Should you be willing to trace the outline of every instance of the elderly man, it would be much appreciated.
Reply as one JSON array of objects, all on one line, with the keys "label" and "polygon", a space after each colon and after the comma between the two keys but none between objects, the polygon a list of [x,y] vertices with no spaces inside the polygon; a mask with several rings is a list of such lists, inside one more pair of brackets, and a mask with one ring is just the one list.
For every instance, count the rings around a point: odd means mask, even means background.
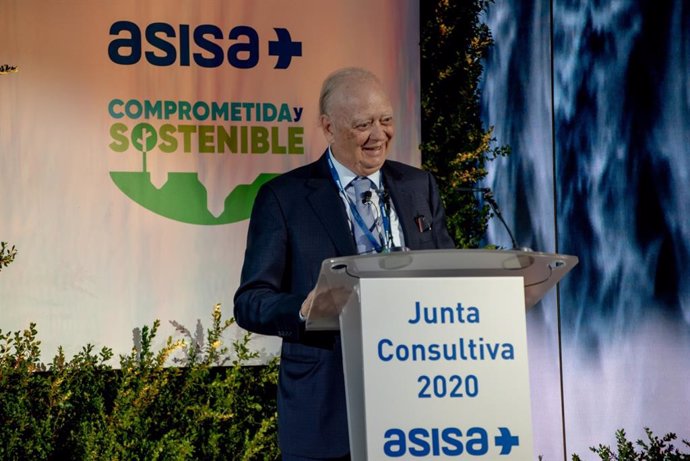
[{"label": "elderly man", "polygon": [[316,299],[313,291],[322,261],[333,257],[406,248],[413,250],[455,247],[445,227],[445,215],[433,177],[422,170],[387,159],[395,129],[392,106],[379,80],[369,70],[348,68],[334,72],[323,83],[320,98],[320,125],[329,144],[328,149],[317,161],[284,174],[265,184],[258,193],[251,217],[241,283],[235,297],[235,316],[239,325],[252,332],[283,337],[278,394],[279,444],[284,460],[349,460],[349,446],[340,335],[336,332],[305,332],[304,321]]}]

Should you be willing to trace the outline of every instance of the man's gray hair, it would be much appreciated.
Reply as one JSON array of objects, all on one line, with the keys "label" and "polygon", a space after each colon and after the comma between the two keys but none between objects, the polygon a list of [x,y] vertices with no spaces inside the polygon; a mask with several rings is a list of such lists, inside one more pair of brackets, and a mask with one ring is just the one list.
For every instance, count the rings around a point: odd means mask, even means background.
[{"label": "man's gray hair", "polygon": [[347,82],[355,80],[362,81],[373,81],[380,84],[380,81],[374,73],[366,69],[355,67],[348,67],[333,72],[323,82],[319,99],[319,105],[320,115],[328,115],[328,110],[331,98],[338,88]]}]

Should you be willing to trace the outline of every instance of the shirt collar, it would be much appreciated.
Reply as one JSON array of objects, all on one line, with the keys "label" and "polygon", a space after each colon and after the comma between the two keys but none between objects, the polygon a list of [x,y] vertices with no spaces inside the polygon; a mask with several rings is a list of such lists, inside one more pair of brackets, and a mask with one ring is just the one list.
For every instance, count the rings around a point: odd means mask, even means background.
[{"label": "shirt collar", "polygon": [[[339,178],[343,186],[343,187],[347,187],[353,179],[359,176],[343,165],[338,161],[332,153],[330,145],[328,147],[328,154],[332,161]],[[377,171],[367,176],[373,183],[376,187],[380,189],[381,183],[380,184],[381,174],[380,170]]]}]

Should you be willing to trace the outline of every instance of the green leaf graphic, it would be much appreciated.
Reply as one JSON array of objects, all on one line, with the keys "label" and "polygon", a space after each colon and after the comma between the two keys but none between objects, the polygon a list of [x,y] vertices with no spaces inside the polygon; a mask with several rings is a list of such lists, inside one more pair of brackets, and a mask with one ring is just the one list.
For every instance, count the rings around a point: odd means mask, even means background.
[{"label": "green leaf graphic", "polygon": [[208,211],[208,202],[207,191],[203,184],[199,181],[198,174],[193,172],[183,173],[168,173],[168,180],[162,188],[158,189],[151,182],[149,172],[110,172],[110,176],[119,189],[131,199],[145,208],[162,216],[178,221],[192,224],[207,225],[215,225],[231,223],[241,221],[249,218],[256,195],[261,185],[279,175],[274,173],[262,173],[250,184],[239,185],[226,197],[224,212],[216,218]]}]

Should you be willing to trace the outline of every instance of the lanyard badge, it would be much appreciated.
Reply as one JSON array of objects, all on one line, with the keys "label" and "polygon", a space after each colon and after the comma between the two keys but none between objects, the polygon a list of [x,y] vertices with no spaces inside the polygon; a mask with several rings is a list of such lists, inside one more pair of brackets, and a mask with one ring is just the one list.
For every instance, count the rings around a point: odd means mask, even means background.
[{"label": "lanyard badge", "polygon": [[345,191],[336,169],[330,156],[330,151],[327,157],[330,171],[333,179],[341,192],[347,201],[353,218],[356,223],[373,246],[377,253],[386,252],[390,252],[392,244],[392,234],[389,214],[387,209],[388,205],[384,206],[384,200],[382,199],[380,189],[375,189],[380,198],[378,202],[384,231],[381,236],[381,241],[378,240],[367,227],[356,206]]}]

